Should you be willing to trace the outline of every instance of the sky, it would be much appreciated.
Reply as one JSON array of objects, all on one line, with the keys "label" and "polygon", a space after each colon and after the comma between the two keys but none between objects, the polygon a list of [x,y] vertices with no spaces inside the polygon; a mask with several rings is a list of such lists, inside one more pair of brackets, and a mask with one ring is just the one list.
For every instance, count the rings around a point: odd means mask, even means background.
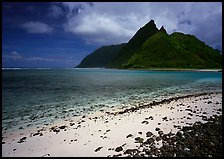
[{"label": "sky", "polygon": [[175,32],[180,32],[194,35],[199,39],[215,49],[222,50],[222,2],[2,2],[2,67],[58,67],[69,68],[74,67],[80,63],[83,58],[101,46],[125,43],[136,33],[139,28],[143,26],[148,22],[153,19],[158,29],[162,26],[167,30],[168,34]]}]

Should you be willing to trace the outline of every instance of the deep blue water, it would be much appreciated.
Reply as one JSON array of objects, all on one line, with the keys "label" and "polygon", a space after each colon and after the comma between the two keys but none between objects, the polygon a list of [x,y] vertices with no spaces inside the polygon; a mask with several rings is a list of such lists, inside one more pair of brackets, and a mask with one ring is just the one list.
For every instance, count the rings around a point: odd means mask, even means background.
[{"label": "deep blue water", "polygon": [[143,71],[125,70],[103,69],[21,69],[17,70],[2,70],[2,116],[3,130],[8,129],[17,129],[21,126],[25,127],[43,123],[48,123],[52,122],[56,119],[69,117],[84,114],[88,112],[99,110],[108,107],[127,107],[132,105],[136,105],[141,102],[148,102],[173,95],[177,96],[187,94],[206,92],[222,92],[222,73],[218,72],[204,72],[182,71]]}]

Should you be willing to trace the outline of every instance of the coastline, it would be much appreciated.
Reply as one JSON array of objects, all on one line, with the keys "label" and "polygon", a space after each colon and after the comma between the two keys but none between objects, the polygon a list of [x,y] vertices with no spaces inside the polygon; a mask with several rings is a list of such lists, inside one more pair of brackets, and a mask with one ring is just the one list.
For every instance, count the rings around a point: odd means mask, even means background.
[{"label": "coastline", "polygon": [[152,71],[188,71],[203,72],[222,72],[222,69],[217,69],[219,68],[213,69],[187,69],[179,68],[181,69],[177,68],[157,68],[143,69],[130,69],[132,68],[126,70],[137,70]]},{"label": "coastline", "polygon": [[114,70],[112,69],[119,70],[127,70],[142,71],[188,71],[203,72],[222,72],[222,69],[217,68],[211,69],[195,69],[191,68],[187,69],[188,68],[184,69],[186,68],[144,68],[146,69],[142,68],[143,69],[139,68],[113,68],[107,67],[109,68],[105,67],[99,67],[83,68],[79,68],[75,67],[74,69],[107,69]]},{"label": "coastline", "polygon": [[[2,142],[2,157],[11,156],[87,156],[91,157],[96,156],[129,156],[123,153],[129,149],[142,149],[138,146],[144,141],[147,141],[148,136],[151,134],[151,138],[158,139],[158,132],[166,134],[171,132],[175,134],[184,126],[191,126],[197,121],[206,122],[207,119],[213,115],[218,115],[222,114],[222,92],[217,93],[209,93],[192,95],[180,97],[176,97],[169,99],[165,99],[159,102],[153,102],[150,104],[143,104],[136,108],[131,108],[124,110],[120,110],[101,112],[96,112],[93,114],[88,114],[83,116],[75,117],[71,120],[58,122],[53,125],[46,126],[35,131],[33,130],[14,135],[3,137]],[[163,145],[162,140],[157,140],[155,143],[157,149]]]},{"label": "coastline", "polygon": [[109,69],[114,70],[112,69],[125,70],[134,70],[139,71],[137,70],[142,71],[187,71],[204,72],[222,72],[222,69],[214,68],[216,69],[189,69],[179,68],[181,69],[177,68],[152,68],[148,69],[134,68],[120,69],[122,68],[114,68],[100,67],[84,68],[70,67],[72,68],[39,68],[41,67],[33,68],[22,68],[16,67],[18,68],[2,68],[2,71],[7,70],[25,70],[34,69],[38,70],[43,69],[78,69],[76,70],[83,69],[95,69],[93,70],[102,69]]}]

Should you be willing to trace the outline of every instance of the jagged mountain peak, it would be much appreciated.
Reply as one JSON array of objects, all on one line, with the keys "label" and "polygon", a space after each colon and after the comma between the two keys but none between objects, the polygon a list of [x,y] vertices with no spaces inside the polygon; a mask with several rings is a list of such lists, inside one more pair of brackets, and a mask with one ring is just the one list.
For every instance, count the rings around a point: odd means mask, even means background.
[{"label": "jagged mountain peak", "polygon": [[154,20],[150,20],[149,22],[144,25],[144,26],[140,28],[140,30],[145,29],[157,29],[156,25]]},{"label": "jagged mountain peak", "polygon": [[167,34],[167,32],[164,27],[163,25],[162,27],[158,30]]},{"label": "jagged mountain peak", "polygon": [[147,25],[155,25],[155,21],[154,20],[150,20],[146,25],[145,23],[145,27]]},{"label": "jagged mountain peak", "polygon": [[128,41],[127,45],[123,47],[115,58],[113,59],[112,63],[113,67],[114,65],[118,66],[123,63],[127,62],[126,60],[131,57],[138,48],[149,38],[158,32],[160,32],[159,31],[155,24],[154,20],[150,20],[150,21],[138,30],[132,38]]}]

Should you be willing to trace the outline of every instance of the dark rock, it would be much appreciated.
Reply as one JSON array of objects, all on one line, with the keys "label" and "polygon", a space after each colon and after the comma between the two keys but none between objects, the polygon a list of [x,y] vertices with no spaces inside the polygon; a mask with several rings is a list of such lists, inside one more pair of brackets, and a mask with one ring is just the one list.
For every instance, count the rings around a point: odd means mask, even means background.
[{"label": "dark rock", "polygon": [[187,131],[192,130],[192,127],[188,126],[183,126],[182,130],[183,128],[183,131]]},{"label": "dark rock", "polygon": [[132,154],[132,149],[128,149],[126,150],[125,150],[124,154]]},{"label": "dark rock", "polygon": [[192,112],[192,110],[190,109],[185,109],[185,111],[189,111]]},{"label": "dark rock", "polygon": [[59,127],[58,129],[57,126],[53,126],[55,127],[51,127],[50,130],[50,131],[53,130],[51,131],[58,133],[56,132],[60,132],[60,131]]},{"label": "dark rock", "polygon": [[17,143],[20,143],[25,142],[26,138],[27,137],[24,137],[20,139]]},{"label": "dark rock", "polygon": [[157,131],[159,131],[161,129],[157,127],[157,128],[154,129]]},{"label": "dark rock", "polygon": [[140,137],[137,137],[135,138],[136,142],[142,143],[144,140],[144,139]]},{"label": "dark rock", "polygon": [[123,155],[121,154],[116,154],[118,155],[113,155],[113,157],[118,157]]},{"label": "dark rock", "polygon": [[217,114],[221,114],[221,112],[217,112]]},{"label": "dark rock", "polygon": [[143,157],[141,155],[137,154],[136,154],[132,157]]},{"label": "dark rock", "polygon": [[125,150],[124,154],[128,154],[133,155],[140,152],[138,149],[128,149],[126,150]]},{"label": "dark rock", "polygon": [[161,136],[164,134],[163,131],[159,130],[161,131],[158,131],[158,134]]},{"label": "dark rock", "polygon": [[134,135],[130,134],[125,137],[127,138],[132,137]]},{"label": "dark rock", "polygon": [[38,132],[36,133],[34,133],[33,136],[39,135],[41,133]]},{"label": "dark rock", "polygon": [[164,140],[167,141],[169,139],[169,135],[168,134],[164,134],[160,137]]},{"label": "dark rock", "polygon": [[174,128],[178,128],[178,129],[182,127],[179,125],[174,125]]},{"label": "dark rock", "polygon": [[144,143],[147,144],[153,144],[155,140],[152,138],[147,139]]},{"label": "dark rock", "polygon": [[202,120],[206,120],[205,121],[207,120],[207,116],[202,116]]},{"label": "dark rock", "polygon": [[161,137],[156,137],[156,141],[160,141],[161,139]]},{"label": "dark rock", "polygon": [[222,111],[222,109],[220,108],[216,111]]},{"label": "dark rock", "polygon": [[153,133],[149,131],[146,133],[146,137],[150,137],[154,134]]},{"label": "dark rock", "polygon": [[148,157],[152,157],[152,154],[150,150],[149,149],[145,149],[143,150]]},{"label": "dark rock", "polygon": [[143,121],[142,124],[146,123],[146,124],[150,123],[147,121]]},{"label": "dark rock", "polygon": [[125,143],[121,146],[125,146],[127,144]]},{"label": "dark rock", "polygon": [[58,127],[61,129],[64,129],[68,126],[63,125],[63,126]]},{"label": "dark rock", "polygon": [[124,149],[120,146],[116,148],[115,151],[118,152],[122,151]]},{"label": "dark rock", "polygon": [[145,120],[149,120],[149,119],[153,120],[153,117],[151,116],[147,117],[149,118],[145,118]]},{"label": "dark rock", "polygon": [[99,148],[95,149],[95,152],[99,151],[104,147],[97,147]]},{"label": "dark rock", "polygon": [[209,104],[213,102],[211,101],[206,102]]},{"label": "dark rock", "polygon": [[178,131],[176,134],[176,136],[180,137],[181,138],[183,134],[183,132],[182,131]]},{"label": "dark rock", "polygon": [[51,154],[46,154],[42,156],[41,157],[51,156],[49,155]]}]

